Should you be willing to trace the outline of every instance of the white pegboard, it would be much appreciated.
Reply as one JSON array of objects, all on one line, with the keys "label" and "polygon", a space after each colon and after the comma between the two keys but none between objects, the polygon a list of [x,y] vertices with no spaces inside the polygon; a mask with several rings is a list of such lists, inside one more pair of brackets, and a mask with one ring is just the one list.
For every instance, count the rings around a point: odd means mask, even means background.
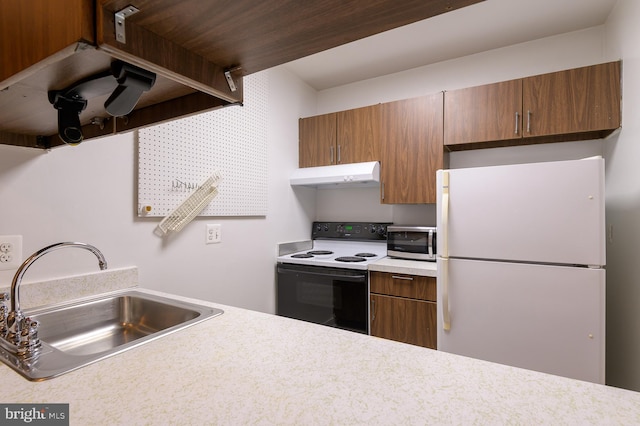
[{"label": "white pegboard", "polygon": [[[243,78],[244,96],[243,106],[232,106],[147,128],[138,130],[138,216],[167,216],[178,206],[203,182],[215,171],[219,171],[222,177],[218,186],[218,194],[199,216],[265,216],[267,209],[267,169],[268,79],[267,73],[258,73]],[[150,211],[146,211],[145,206],[150,206]]]}]

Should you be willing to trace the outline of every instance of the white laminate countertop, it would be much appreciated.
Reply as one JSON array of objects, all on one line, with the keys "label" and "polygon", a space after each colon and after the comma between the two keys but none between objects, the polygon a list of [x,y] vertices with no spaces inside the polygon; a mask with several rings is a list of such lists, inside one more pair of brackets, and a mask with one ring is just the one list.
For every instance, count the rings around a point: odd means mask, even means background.
[{"label": "white laminate countertop", "polygon": [[436,262],[413,260],[398,259],[389,257],[385,257],[367,266],[370,271],[376,271],[394,273],[399,273],[415,275],[436,277],[437,271]]},{"label": "white laminate countertop", "polygon": [[[258,312],[205,302],[200,303],[224,309],[224,314],[84,368],[45,382],[29,382],[1,363],[0,376],[4,390],[2,403],[70,403],[70,425],[243,425],[247,424],[352,425],[468,424],[568,425],[640,424],[640,393],[550,375],[467,358],[420,347]],[[145,290],[153,294],[167,294]]]}]

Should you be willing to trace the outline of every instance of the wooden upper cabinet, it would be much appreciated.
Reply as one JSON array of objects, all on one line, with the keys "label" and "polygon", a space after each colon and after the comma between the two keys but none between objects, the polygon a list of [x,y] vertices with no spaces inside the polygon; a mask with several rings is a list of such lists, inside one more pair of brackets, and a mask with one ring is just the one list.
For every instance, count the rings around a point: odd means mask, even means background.
[{"label": "wooden upper cabinet", "polygon": [[523,123],[524,137],[531,137],[600,131],[619,128],[621,123],[620,110],[621,93],[620,88],[620,62],[613,62],[524,78],[523,83]]},{"label": "wooden upper cabinet", "polygon": [[380,157],[380,104],[370,106],[337,112],[337,152],[336,163],[341,164],[374,161],[379,161]]},{"label": "wooden upper cabinet", "polygon": [[323,166],[333,164],[335,156],[336,136],[337,138],[336,125],[336,113],[332,113],[304,118],[299,119],[299,168],[308,167]]},{"label": "wooden upper cabinet", "polygon": [[381,168],[381,202],[388,204],[416,204],[436,202],[436,193],[435,172],[443,167],[443,93],[436,94],[382,104],[382,124],[381,147],[382,151]]},{"label": "wooden upper cabinet", "polygon": [[444,145],[451,145],[512,139],[521,137],[521,123],[520,118],[522,106],[522,80],[512,80],[503,82],[445,92],[444,113],[445,118],[444,127]]},{"label": "wooden upper cabinet", "polygon": [[621,125],[621,112],[620,61],[550,73],[526,78],[445,92],[445,113],[444,144],[451,150],[523,144],[592,139],[605,137]]},{"label": "wooden upper cabinet", "polygon": [[299,167],[310,167],[373,161],[379,161],[380,155],[380,104],[360,108],[299,119]]},{"label": "wooden upper cabinet", "polygon": [[[94,0],[66,0],[63,8],[59,3],[43,0],[31,0],[27,2],[2,2],[0,6],[0,58],[2,59],[0,69],[0,82],[7,81],[27,69],[71,46],[75,47],[76,42],[95,43],[95,38],[93,26],[94,8]],[[24,48],[28,42],[29,48]]]}]

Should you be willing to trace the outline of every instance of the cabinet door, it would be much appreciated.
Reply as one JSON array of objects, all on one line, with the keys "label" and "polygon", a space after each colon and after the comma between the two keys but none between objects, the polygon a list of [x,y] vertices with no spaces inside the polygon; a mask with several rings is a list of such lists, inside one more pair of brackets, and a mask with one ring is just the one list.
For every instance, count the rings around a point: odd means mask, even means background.
[{"label": "cabinet door", "polygon": [[513,139],[522,137],[521,119],[522,99],[522,79],[514,80],[444,92],[444,145],[456,145],[472,143]]},{"label": "cabinet door", "polygon": [[[0,51],[0,81],[3,89],[18,80],[10,80],[5,87],[4,82],[22,72],[28,73],[34,71],[27,69],[44,60],[54,61],[50,58],[54,54],[59,59],[72,53],[66,53],[74,47],[76,42],[95,43],[95,32],[93,27],[94,13],[94,2],[90,0],[67,0],[56,2],[45,0],[33,0],[28,3],[18,2],[0,2],[0,37],[3,41]],[[41,86],[60,85],[60,82],[48,81]],[[77,72],[78,63],[73,63],[73,72]],[[68,68],[65,74],[71,74]],[[40,87],[31,87],[31,91]],[[49,80],[55,77],[50,75]],[[72,77],[64,75],[67,79]],[[44,98],[48,96],[45,91]],[[32,114],[29,119],[33,120]]]},{"label": "cabinet door", "polygon": [[436,303],[381,295],[373,294],[370,296],[371,306],[371,335],[388,339],[435,349],[437,345],[436,314]]},{"label": "cabinet door", "polygon": [[299,167],[310,167],[330,165],[335,163],[336,154],[335,150],[336,144],[336,113],[332,113],[322,115],[299,119]]},{"label": "cabinet door", "polygon": [[380,105],[373,105],[371,106],[344,111],[337,112],[337,164],[342,164],[359,162],[380,161]]},{"label": "cabinet door", "polygon": [[542,136],[615,129],[620,126],[620,62],[613,62],[535,76],[523,79],[523,91],[524,137]]},{"label": "cabinet door", "polygon": [[382,184],[381,193],[382,203],[388,204],[417,203],[436,203],[435,171],[443,167],[443,93],[438,93],[421,97],[382,104],[382,132],[381,143],[382,149],[381,168]]}]

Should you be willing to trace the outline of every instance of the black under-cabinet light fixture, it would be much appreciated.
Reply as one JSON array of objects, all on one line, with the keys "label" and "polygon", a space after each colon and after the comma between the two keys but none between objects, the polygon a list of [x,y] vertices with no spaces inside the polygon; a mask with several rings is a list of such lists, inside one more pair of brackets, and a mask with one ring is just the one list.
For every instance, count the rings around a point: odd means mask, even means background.
[{"label": "black under-cabinet light fixture", "polygon": [[73,145],[79,144],[83,139],[82,129],[79,118],[80,113],[86,108],[89,99],[111,93],[104,105],[106,112],[110,115],[115,117],[127,115],[131,112],[144,92],[150,90],[155,82],[156,74],[122,61],[117,60],[112,62],[110,71],[100,73],[79,81],[62,90],[53,90],[48,92],[48,100],[58,112],[58,134],[65,143]]}]

